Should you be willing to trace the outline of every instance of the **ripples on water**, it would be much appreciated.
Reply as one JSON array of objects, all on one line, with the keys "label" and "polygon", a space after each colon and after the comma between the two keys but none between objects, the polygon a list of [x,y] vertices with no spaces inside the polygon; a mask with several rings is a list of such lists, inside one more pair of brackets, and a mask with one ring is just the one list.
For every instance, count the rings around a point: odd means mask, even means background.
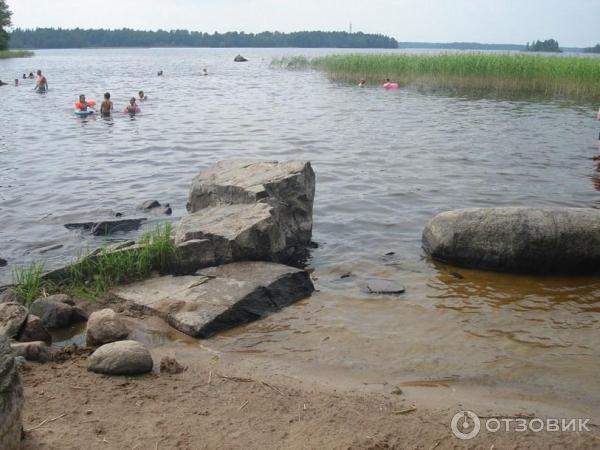
[{"label": "ripples on water", "polygon": [[[185,213],[185,199],[193,175],[217,161],[228,158],[310,159],[317,174],[314,237],[320,246],[311,259],[321,292],[305,303],[214,341],[226,349],[277,352],[307,362],[373,371],[389,378],[408,376],[458,376],[465,380],[491,380],[536,391],[551,387],[571,397],[598,405],[600,282],[595,278],[534,278],[491,274],[434,265],[423,256],[419,240],[424,223],[438,212],[459,207],[508,205],[597,207],[599,198],[595,163],[597,129],[592,108],[557,102],[502,101],[456,97],[402,90],[390,92],[374,87],[363,89],[331,83],[319,73],[282,71],[268,67],[272,57],[295,52],[288,50],[243,50],[251,62],[237,65],[231,61],[237,50],[155,49],[133,50],[39,51],[33,59],[0,61],[0,78],[7,81],[41,67],[48,76],[51,91],[45,96],[32,93],[33,81],[0,88],[0,254],[12,264],[43,259],[50,265],[63,263],[86,248],[101,245],[103,241],[63,229],[62,223],[123,213],[136,215],[135,206],[148,198],[172,203],[175,221]],[[117,112],[112,120],[74,118],[71,107],[80,93],[99,100],[108,89],[118,111],[142,88],[150,98],[135,119]],[[399,298],[368,298],[359,287],[369,277],[397,278],[407,286],[407,294]],[[38,250],[58,243],[65,246],[40,255]],[[0,281],[10,281],[10,268],[0,269]],[[209,77],[199,76],[203,67],[208,67]],[[152,223],[166,219],[150,216]],[[162,68],[165,77],[154,76]]]}]

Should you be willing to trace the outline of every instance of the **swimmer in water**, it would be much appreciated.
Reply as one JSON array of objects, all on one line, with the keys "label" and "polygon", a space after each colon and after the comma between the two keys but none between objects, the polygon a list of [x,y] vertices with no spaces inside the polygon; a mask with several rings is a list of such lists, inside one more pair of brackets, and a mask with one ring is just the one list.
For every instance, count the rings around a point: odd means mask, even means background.
[{"label": "swimmer in water", "polygon": [[208,76],[208,73],[206,68],[203,69],[203,74],[204,76]]},{"label": "swimmer in water", "polygon": [[141,112],[141,110],[137,104],[135,99],[137,98],[133,97],[130,100],[129,105],[125,108],[124,112],[133,115],[137,113]]},{"label": "swimmer in water", "polygon": [[87,103],[85,95],[81,94],[79,97],[79,101],[77,107],[78,110],[84,112],[88,110],[88,108],[91,109],[93,109],[91,105]]},{"label": "swimmer in water", "polygon": [[110,116],[113,111],[113,103],[110,99],[110,94],[111,93],[107,92],[104,95],[104,100],[101,105],[100,110],[100,112],[101,116],[106,117],[110,117]]},{"label": "swimmer in water", "polygon": [[157,72],[157,76],[163,76],[163,70],[161,70]]},{"label": "swimmer in water", "polygon": [[27,75],[24,73],[23,72],[22,79],[27,79]]},{"label": "swimmer in water", "polygon": [[17,77],[15,80],[15,86],[18,87],[19,85],[19,80]]},{"label": "swimmer in water", "polygon": [[361,88],[365,87],[366,83],[366,80],[365,79],[361,79],[359,82],[358,87],[362,87]]},{"label": "swimmer in water", "polygon": [[[34,76],[33,72],[30,72],[28,77],[29,79],[33,79],[34,77]],[[38,72],[40,72],[39,70]]]},{"label": "swimmer in water", "polygon": [[42,93],[47,91],[48,89],[48,83],[46,77],[43,75],[41,70],[37,70],[37,77],[36,84],[34,89],[38,92]]},{"label": "swimmer in water", "polygon": [[145,97],[144,91],[140,90],[138,94],[139,96],[139,101],[142,102],[147,100],[148,99],[146,95]]}]

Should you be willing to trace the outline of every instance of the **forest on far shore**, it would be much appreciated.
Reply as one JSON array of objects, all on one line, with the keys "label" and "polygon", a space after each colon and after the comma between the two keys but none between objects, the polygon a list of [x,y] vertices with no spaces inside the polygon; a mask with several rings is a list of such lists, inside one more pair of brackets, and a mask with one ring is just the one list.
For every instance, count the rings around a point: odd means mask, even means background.
[{"label": "forest on far shore", "polygon": [[315,48],[398,48],[398,42],[393,38],[377,34],[313,31],[305,31],[288,33],[272,32],[253,33],[235,32],[220,33],[216,32],[212,34],[187,30],[155,31],[142,31],[130,29],[111,30],[105,29],[82,29],[38,28],[33,30],[16,28],[10,35],[10,47],[14,49],[78,48],[121,47],[232,47],[265,47],[269,48],[286,47]]}]

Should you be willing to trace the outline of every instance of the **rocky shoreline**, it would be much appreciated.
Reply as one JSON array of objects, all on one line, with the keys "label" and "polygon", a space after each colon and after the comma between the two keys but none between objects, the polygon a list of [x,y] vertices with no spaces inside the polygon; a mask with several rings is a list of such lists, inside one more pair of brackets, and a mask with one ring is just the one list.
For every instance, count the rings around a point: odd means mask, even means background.
[{"label": "rocky shoreline", "polygon": [[[5,400],[0,415],[0,448],[19,448],[23,402],[23,389],[17,368],[29,361],[41,363],[63,359],[68,352],[52,347],[51,331],[85,321],[86,349],[74,350],[74,355],[85,358],[88,371],[108,375],[134,375],[147,373],[158,367],[167,373],[180,373],[186,370],[176,359],[163,359],[158,365],[147,347],[131,337],[135,334],[123,311],[157,317],[176,330],[194,338],[205,339],[245,323],[257,320],[311,295],[315,289],[311,277],[301,264],[312,244],[313,212],[316,179],[310,163],[301,161],[222,161],[194,178],[187,202],[188,215],[182,218],[172,238],[176,251],[167,265],[172,271],[153,275],[148,279],[115,287],[110,293],[113,309],[102,303],[93,306],[64,294],[41,295],[26,306],[15,287],[0,288],[0,390]],[[430,220],[423,233],[423,247],[432,258],[455,265],[480,269],[525,273],[580,273],[597,271],[600,263],[600,211],[592,209],[557,208],[475,208],[442,213]],[[99,236],[126,227],[138,228],[145,218],[71,224]],[[384,280],[371,280],[365,287],[365,293],[377,295],[401,295],[405,288],[397,283]],[[139,252],[142,243],[130,241],[87,255],[89,262],[106,253]],[[69,276],[72,265],[43,274],[45,281],[59,281]],[[170,206],[148,201],[141,209],[170,215]]]}]

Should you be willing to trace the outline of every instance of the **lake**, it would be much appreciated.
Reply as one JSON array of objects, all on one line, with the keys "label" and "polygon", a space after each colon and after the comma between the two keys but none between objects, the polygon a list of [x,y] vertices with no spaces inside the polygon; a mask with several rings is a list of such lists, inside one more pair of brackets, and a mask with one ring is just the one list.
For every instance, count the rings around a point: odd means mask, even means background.
[{"label": "lake", "polygon": [[[526,277],[465,270],[432,263],[421,250],[421,233],[427,220],[441,211],[464,207],[505,205],[599,207],[600,167],[592,159],[598,152],[595,106],[558,101],[484,99],[405,89],[385,92],[374,79],[366,89],[331,82],[319,72],[283,70],[269,66],[273,57],[337,53],[341,50],[272,49],[104,49],[37,51],[34,58],[0,61],[0,79],[9,81],[40,67],[49,79],[50,91],[45,95],[34,94],[32,80],[0,88],[0,254],[10,265],[0,269],[0,282],[11,282],[12,266],[43,260],[48,268],[59,265],[107,241],[64,228],[63,223],[115,216],[116,212],[138,217],[137,205],[150,198],[171,204],[174,216],[149,216],[149,226],[184,216],[187,194],[193,175],[217,161],[230,158],[311,160],[317,176],[313,239],[319,244],[310,261],[319,291],[313,297],[267,318],[203,343],[226,352],[241,352],[274,368],[332,378],[334,373],[387,384],[404,380],[445,379],[454,386],[495,387],[541,403],[567,405],[589,412],[600,407],[600,381],[597,376],[600,360],[600,279],[596,277]],[[99,101],[108,90],[118,111],[142,88],[149,98],[136,118],[117,112],[112,119],[74,117],[73,104],[81,93]],[[371,278],[390,278],[407,286],[404,296],[376,297],[363,293],[362,285]],[[232,62],[238,52],[250,60],[246,64]],[[199,75],[206,66],[209,77]],[[135,238],[135,232],[118,238]]]}]

